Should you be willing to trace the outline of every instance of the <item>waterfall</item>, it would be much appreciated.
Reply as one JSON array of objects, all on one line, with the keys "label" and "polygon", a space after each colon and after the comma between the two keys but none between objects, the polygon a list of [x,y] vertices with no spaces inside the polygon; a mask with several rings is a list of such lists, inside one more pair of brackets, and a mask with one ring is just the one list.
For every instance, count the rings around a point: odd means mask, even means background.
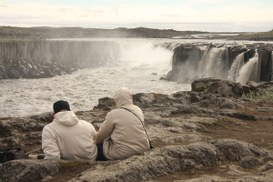
[{"label": "waterfall", "polygon": [[234,59],[233,64],[231,66],[230,70],[229,70],[227,79],[233,81],[235,81],[239,74],[239,71],[242,66],[243,66],[244,62],[244,52],[240,54],[235,58],[235,61]]},{"label": "waterfall", "polygon": [[[210,44],[205,45],[203,44],[181,44],[180,46],[174,49],[172,64],[172,70],[167,74],[166,78],[167,80],[183,82],[189,82],[199,78],[210,77],[221,79],[227,79],[234,82],[237,81],[242,83],[246,83],[248,81],[253,81],[257,82],[262,81],[269,81],[273,80],[273,55],[272,48],[263,47],[255,44],[253,45],[236,45],[232,46],[223,44],[218,45]],[[247,63],[250,59],[251,61]]]},{"label": "waterfall", "polygon": [[198,66],[198,73],[202,75],[199,76],[204,77],[212,77],[223,78],[224,76],[224,67],[222,57],[223,59],[223,55],[225,52],[225,48],[210,48],[206,50],[202,57],[200,62]]},{"label": "waterfall", "polygon": [[242,84],[246,84],[249,81],[259,81],[258,70],[258,56],[256,53],[255,56],[248,61],[245,65],[243,65],[239,71],[239,74],[237,78],[236,77],[236,82],[238,82]]}]

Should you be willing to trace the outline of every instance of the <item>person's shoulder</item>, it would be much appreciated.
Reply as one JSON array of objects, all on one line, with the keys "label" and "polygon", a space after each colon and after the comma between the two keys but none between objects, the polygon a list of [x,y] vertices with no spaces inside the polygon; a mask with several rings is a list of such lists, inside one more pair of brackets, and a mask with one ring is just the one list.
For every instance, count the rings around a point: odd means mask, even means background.
[{"label": "person's shoulder", "polygon": [[87,127],[93,127],[92,123],[88,122],[84,120],[79,120],[79,122],[83,125]]},{"label": "person's shoulder", "polygon": [[48,124],[47,124],[43,127],[42,134],[44,135],[53,134],[55,129],[54,125],[53,127],[54,123],[52,122]]},{"label": "person's shoulder", "polygon": [[52,121],[51,123],[49,123],[45,125],[44,124],[43,130],[46,130],[52,128],[54,124],[53,123]]},{"label": "person's shoulder", "polygon": [[132,104],[130,105],[126,105],[126,108],[134,112],[134,111],[138,111],[142,112],[142,109],[136,105]]},{"label": "person's shoulder", "polygon": [[140,110],[142,109],[138,106],[133,104],[132,106],[131,104],[131,107],[136,108]]},{"label": "person's shoulder", "polygon": [[116,108],[114,109],[113,109],[107,113],[108,116],[117,114],[119,111],[120,113],[120,109],[122,108]]},{"label": "person's shoulder", "polygon": [[83,123],[81,124],[92,125],[91,123],[86,121],[87,120],[79,120],[79,122]]}]

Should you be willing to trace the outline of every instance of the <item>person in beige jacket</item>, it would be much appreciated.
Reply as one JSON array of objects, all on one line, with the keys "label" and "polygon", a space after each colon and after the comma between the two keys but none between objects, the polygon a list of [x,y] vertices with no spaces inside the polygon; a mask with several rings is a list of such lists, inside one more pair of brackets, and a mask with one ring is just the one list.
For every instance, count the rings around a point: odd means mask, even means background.
[{"label": "person in beige jacket", "polygon": [[133,104],[132,96],[128,88],[122,86],[117,92],[114,97],[117,108],[112,110],[108,113],[97,134],[95,138],[95,142],[98,147],[98,156],[97,160],[113,160],[124,159],[132,155],[141,154],[150,149],[149,141],[147,135],[141,122],[145,121],[144,120],[144,116],[142,110],[137,106]]},{"label": "person in beige jacket", "polygon": [[45,159],[85,159],[93,161],[97,158],[97,149],[96,144],[92,142],[96,134],[96,131],[93,125],[83,120],[79,120],[73,111],[70,111],[70,107],[67,101],[60,100],[54,103],[53,107],[54,111],[54,119],[51,123],[46,125],[43,129],[42,134],[42,148],[45,155]]}]

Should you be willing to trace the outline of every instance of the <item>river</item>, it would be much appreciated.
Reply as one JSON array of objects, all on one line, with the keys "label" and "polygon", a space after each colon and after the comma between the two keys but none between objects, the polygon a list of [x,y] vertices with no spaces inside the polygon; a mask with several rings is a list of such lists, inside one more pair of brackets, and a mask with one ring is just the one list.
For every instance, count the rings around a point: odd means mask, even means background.
[{"label": "river", "polygon": [[[182,84],[160,80],[160,77],[167,74],[171,69],[171,63],[173,50],[154,45],[166,43],[174,47],[181,43],[219,43],[235,44],[239,45],[254,42],[246,41],[238,41],[240,42],[221,40],[179,39],[107,39],[105,40],[118,42],[121,48],[121,55],[118,60],[107,65],[95,68],[79,70],[71,74],[56,76],[51,78],[33,79],[14,79],[0,80],[0,117],[34,115],[52,111],[52,104],[60,99],[67,100],[71,105],[72,110],[76,111],[83,110],[90,110],[98,104],[98,99],[104,97],[113,97],[114,93],[119,87],[124,86],[128,87],[133,93],[155,93],[170,94],[179,91],[187,91],[191,89],[190,84]],[[56,39],[48,41],[95,41],[104,41],[105,39]]]},{"label": "river", "polygon": [[0,80],[0,117],[15,116],[22,116],[38,114],[52,111],[52,104],[59,99],[67,100],[71,104],[71,108],[75,111],[84,110],[90,110],[98,104],[98,99],[104,97],[113,97],[114,93],[119,87],[126,86],[134,93],[148,93],[152,92],[157,93],[170,94],[182,90],[190,90],[190,84],[179,84],[175,82],[169,82],[164,80],[160,80],[161,76],[168,73],[171,68],[172,51],[158,47],[156,49],[153,45],[154,41],[150,41],[141,39],[134,39],[126,40],[120,40],[122,47],[122,55],[118,61],[103,67],[79,70],[71,74],[56,76],[52,78],[32,79],[14,79]]}]

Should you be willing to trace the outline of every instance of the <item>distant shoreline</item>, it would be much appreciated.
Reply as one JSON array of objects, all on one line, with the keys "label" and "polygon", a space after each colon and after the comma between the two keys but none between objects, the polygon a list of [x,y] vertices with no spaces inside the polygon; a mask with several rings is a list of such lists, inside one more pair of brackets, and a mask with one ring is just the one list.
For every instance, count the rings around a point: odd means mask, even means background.
[{"label": "distant shoreline", "polygon": [[131,28],[121,28],[109,29],[93,28],[71,27],[18,27],[4,26],[0,26],[0,40],[7,39],[39,39],[62,38],[180,38],[189,38],[196,39],[194,38],[215,39],[242,40],[271,41],[273,40],[273,30],[266,32],[253,33],[247,32],[216,32],[194,31],[179,31],[172,29],[155,29],[143,27]]}]

